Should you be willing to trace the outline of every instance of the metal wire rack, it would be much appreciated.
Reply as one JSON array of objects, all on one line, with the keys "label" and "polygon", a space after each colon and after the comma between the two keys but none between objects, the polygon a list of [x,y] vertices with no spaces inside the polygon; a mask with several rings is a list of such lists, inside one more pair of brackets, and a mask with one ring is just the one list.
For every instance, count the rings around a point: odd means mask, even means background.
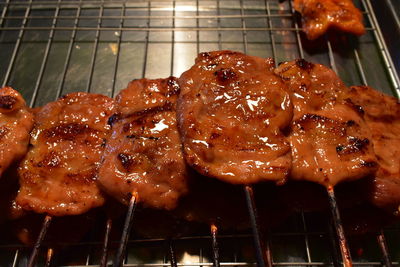
[{"label": "metal wire rack", "polygon": [[[17,88],[33,107],[40,106],[64,94],[75,91],[95,92],[113,96],[126,86],[130,80],[143,77],[152,78],[165,77],[171,75],[178,76],[192,65],[195,57],[201,51],[228,49],[241,51],[253,55],[274,58],[278,62],[300,57],[331,66],[348,85],[368,84],[386,93],[400,97],[400,81],[370,0],[357,0],[356,5],[363,11],[367,32],[363,37],[341,36],[337,38],[323,38],[315,42],[310,42],[305,39],[290,1],[282,2],[271,0],[154,1],[38,0],[0,0],[0,82]],[[256,231],[226,232],[211,224],[211,230],[201,228],[195,233],[177,238],[152,238],[138,239],[134,233],[127,243],[127,252],[123,259],[125,266],[254,266],[257,258],[252,241]],[[291,216],[279,227],[272,229],[260,242],[264,244],[274,266],[314,266],[327,265],[340,266],[341,262],[331,227],[326,222],[326,214],[300,213]],[[112,236],[112,229],[120,229],[122,222],[97,215],[95,226],[80,242],[62,243],[42,241],[38,254],[38,265],[47,266],[106,266],[116,253],[119,237]],[[385,229],[376,235],[349,238],[354,265],[365,266],[398,265],[400,260],[400,229],[396,226]],[[20,244],[0,241],[0,266],[26,266],[31,249]]]}]

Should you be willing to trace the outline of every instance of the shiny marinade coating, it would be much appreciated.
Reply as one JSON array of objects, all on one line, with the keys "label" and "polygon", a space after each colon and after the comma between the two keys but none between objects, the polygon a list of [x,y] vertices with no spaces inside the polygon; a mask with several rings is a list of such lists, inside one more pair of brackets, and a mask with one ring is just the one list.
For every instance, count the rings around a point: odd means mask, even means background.
[{"label": "shiny marinade coating", "polygon": [[294,0],[294,7],[302,16],[302,25],[308,39],[313,40],[321,36],[331,28],[357,35],[361,35],[365,33],[365,29],[362,20],[362,14],[360,10],[356,8],[351,0]]},{"label": "shiny marinade coating", "polygon": [[301,59],[281,64],[274,72],[287,83],[289,92],[294,108],[294,115],[289,138],[292,150],[292,165],[291,178],[295,180],[309,180],[327,186],[333,186],[341,182],[359,179],[374,174],[377,168],[377,163],[371,140],[371,132],[364,120],[361,108],[354,104],[349,94],[349,90],[332,70],[322,65],[310,63]]},{"label": "shiny marinade coating", "polygon": [[108,118],[114,113],[114,100],[103,95],[84,93],[71,93],[54,102],[49,103],[39,110],[36,116],[35,125],[31,135],[31,146],[25,158],[19,167],[20,187],[17,198],[17,203],[25,209],[57,216],[81,214],[104,203],[104,198],[96,184],[95,180],[97,171],[110,127],[107,123]]},{"label": "shiny marinade coating", "polygon": [[101,167],[99,173],[99,183],[105,191],[123,203],[128,204],[133,193],[137,193],[139,202],[148,207],[171,210],[176,207],[179,197],[187,192],[187,175],[177,128],[175,107],[179,87],[174,77],[154,80],[143,79],[132,81],[126,89],[122,90],[116,98],[118,105],[117,113],[108,120],[112,126],[112,134],[107,143]]},{"label": "shiny marinade coating", "polygon": [[365,113],[366,122],[372,133],[372,141],[379,165],[378,171],[369,184],[368,193],[372,203],[379,207],[384,208],[393,212],[399,213],[400,197],[400,104],[398,99],[384,94],[366,86],[355,86],[351,88],[351,96],[354,102],[361,107]]},{"label": "shiny marinade coating", "polygon": [[199,54],[193,67],[184,73],[179,79],[181,90],[178,102],[178,123],[187,163],[204,175],[214,177],[233,184],[246,184],[269,180],[278,182],[282,182],[286,179],[291,167],[290,146],[282,132],[289,125],[292,118],[292,106],[288,95],[281,80],[272,73],[274,63],[272,59],[265,59],[246,55],[238,52],[226,51],[216,51]]},{"label": "shiny marinade coating", "polygon": [[30,135],[29,134],[33,126],[33,115],[29,110],[22,96],[16,91],[10,87],[5,87],[0,89],[0,177],[6,169],[14,162],[22,158],[25,154],[28,148],[29,139]]}]

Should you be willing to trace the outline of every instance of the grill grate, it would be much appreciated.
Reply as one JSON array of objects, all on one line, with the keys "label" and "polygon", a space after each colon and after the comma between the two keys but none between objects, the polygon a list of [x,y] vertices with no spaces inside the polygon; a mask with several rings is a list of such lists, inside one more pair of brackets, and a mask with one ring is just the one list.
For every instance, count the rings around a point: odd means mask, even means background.
[{"label": "grill grate", "polygon": [[[40,106],[72,91],[86,91],[115,96],[131,79],[146,77],[153,78],[172,75],[179,76],[181,72],[190,67],[196,55],[201,51],[231,49],[262,57],[272,56],[277,62],[300,57],[327,65],[334,69],[347,84],[368,84],[385,92],[400,97],[400,81],[380,29],[370,0],[359,0],[355,3],[362,9],[367,27],[367,34],[359,38],[349,36],[335,44],[327,38],[314,44],[305,40],[290,1],[280,3],[274,0],[152,1],[66,1],[0,0],[0,83],[11,85],[21,91],[32,107]],[[204,233],[173,239],[135,239],[135,234],[127,242],[127,255],[124,259],[125,266],[254,266],[257,259],[252,242],[253,233],[226,233],[214,225]],[[341,262],[332,224],[315,225],[314,221],[325,222],[326,214],[300,213],[289,218],[284,225],[275,229],[259,240],[258,244],[265,243],[271,261],[277,266],[314,266],[327,265],[340,266]],[[108,251],[110,264],[119,241],[111,236],[112,228],[118,228],[116,221],[102,218],[97,224],[104,227],[103,231],[93,230],[85,242],[64,244],[69,250],[56,249],[58,243],[41,242],[42,248],[37,250],[39,264],[43,266],[106,266],[106,255],[102,251]],[[383,263],[389,266],[390,257],[394,265],[398,265],[400,260],[400,228],[394,226],[377,235],[350,239],[354,266],[379,266]],[[0,242],[0,266],[26,266],[31,250],[19,244]],[[365,249],[365,253],[358,254],[356,248]],[[145,260],[142,255],[150,255]]]}]

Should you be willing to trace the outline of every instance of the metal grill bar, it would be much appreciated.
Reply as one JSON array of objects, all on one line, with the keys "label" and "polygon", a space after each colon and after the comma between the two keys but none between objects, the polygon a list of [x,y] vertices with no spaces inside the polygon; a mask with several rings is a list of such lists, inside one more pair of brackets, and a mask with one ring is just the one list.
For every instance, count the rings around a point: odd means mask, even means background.
[{"label": "metal grill bar", "polygon": [[[155,16],[144,15],[146,16],[140,15],[134,15],[112,16],[114,15],[85,16],[81,17],[81,20],[104,19],[147,19],[216,19],[217,17],[222,18],[241,18],[239,19],[246,18],[265,18],[272,17],[279,18],[292,17],[292,14],[251,14],[237,15],[233,14],[231,15],[220,15],[216,16],[202,15],[194,15],[190,16],[180,15],[174,15],[170,16],[166,15],[161,16],[153,15]],[[10,20],[15,19],[15,20],[24,18],[24,16],[7,16],[1,15],[0,19],[5,19]],[[53,19],[53,16],[29,16],[29,19]],[[75,16],[60,15],[57,19],[75,19]],[[103,1],[103,5],[104,7],[105,2]]]},{"label": "metal grill bar", "polygon": [[117,77],[118,65],[120,56],[121,44],[122,30],[124,21],[123,16],[125,15],[126,9],[126,2],[124,2],[122,6],[121,15],[118,33],[117,44],[117,54],[115,60],[115,64],[113,76],[112,85],[112,94],[113,98],[115,94],[115,86]]},{"label": "metal grill bar", "polygon": [[65,62],[60,83],[57,90],[57,95],[56,93],[57,98],[61,96],[65,81],[66,76],[70,62],[72,51],[73,45],[75,41],[77,29],[78,27],[79,18],[81,13],[81,6],[82,0],[80,0],[80,4],[77,9],[76,13],[76,17],[74,21],[74,25],[72,28],[72,32],[68,48],[67,56]]},{"label": "metal grill bar", "polygon": [[[49,36],[45,50],[45,52],[41,65],[37,80],[34,88],[32,97],[30,103],[30,107],[34,107],[35,103],[39,89],[39,88],[41,84],[44,72],[48,58],[49,52],[53,41],[54,35],[55,30],[50,30]],[[59,13],[61,0],[58,0],[58,4],[55,11],[52,23],[52,28],[56,28],[57,18]]]},{"label": "metal grill bar", "polygon": [[10,0],[7,0],[4,7],[3,8],[2,13],[0,19],[0,29],[3,25],[4,19],[6,14],[7,14],[8,7],[10,3]]},{"label": "metal grill bar", "polygon": [[101,26],[103,17],[104,9],[104,0],[102,0],[101,5],[100,3],[99,16],[97,22],[97,28],[94,42],[91,60],[89,76],[86,88],[86,92],[90,92],[91,88],[92,80],[94,72],[94,68],[96,60],[97,53]]},{"label": "metal grill bar", "polygon": [[[218,28],[212,27],[202,27],[198,28],[194,27],[154,27],[149,28],[143,27],[124,27],[123,30],[126,31],[149,31],[153,32],[162,31],[195,31],[199,30],[204,31],[244,31],[242,27],[222,27]],[[300,31],[303,30],[299,28],[281,27],[283,28],[255,27],[247,27],[245,31],[286,31],[293,32]],[[64,31],[70,31],[76,29],[75,27],[40,27],[26,26],[23,31],[51,30]],[[103,31],[118,31],[121,29],[118,27],[103,27],[98,30]],[[15,31],[22,29],[19,27],[2,27],[0,30],[3,31]],[[95,27],[79,27],[79,31],[95,31],[98,29]],[[366,27],[366,31],[372,31],[375,29]]]},{"label": "metal grill bar", "polygon": [[296,14],[293,6],[291,0],[289,3],[293,18],[294,18],[293,21],[295,27],[296,35],[296,40],[298,48],[299,54],[300,54],[300,58],[304,58],[304,53],[301,41],[300,35],[299,26],[296,20]]},{"label": "metal grill bar", "polygon": [[24,34],[25,27],[29,14],[31,10],[32,2],[32,0],[30,0],[29,3],[28,8],[26,8],[25,14],[22,23],[21,27],[19,27],[15,30],[19,30],[18,38],[15,45],[5,76],[2,85],[2,87],[6,86],[7,83],[11,74],[18,51]]},{"label": "metal grill bar", "polygon": [[398,75],[395,69],[394,70],[394,65],[390,56],[388,53],[388,49],[384,41],[382,33],[377,20],[371,4],[369,0],[363,0],[361,1],[364,7],[364,9],[370,11],[367,15],[369,19],[375,26],[376,30],[372,32],[375,34],[375,39],[380,49],[382,57],[385,63],[395,91],[394,92],[397,97],[400,98],[400,80]]},{"label": "metal grill bar", "polygon": [[[175,45],[175,31],[172,31],[171,46],[171,52],[170,69],[170,76],[173,76],[174,72],[174,63]],[[176,5],[176,1],[172,1],[173,5],[172,11],[173,13],[173,18],[175,15]],[[176,29],[175,28],[175,17],[172,21],[172,28]]]}]

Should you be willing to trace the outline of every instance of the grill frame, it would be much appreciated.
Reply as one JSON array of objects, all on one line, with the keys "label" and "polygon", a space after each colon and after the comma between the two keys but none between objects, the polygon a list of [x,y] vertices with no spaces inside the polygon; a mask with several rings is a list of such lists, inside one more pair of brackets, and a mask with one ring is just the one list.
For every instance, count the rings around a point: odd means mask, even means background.
[{"label": "grill frame", "polygon": [[[251,53],[249,46],[259,43],[250,41],[249,33],[265,31],[269,34],[269,43],[264,43],[271,46],[271,56],[277,59],[282,41],[283,31],[292,37],[288,43],[295,41],[295,45],[291,44],[302,58],[310,56],[304,49],[304,36],[300,33],[301,29],[297,22],[294,10],[290,2],[284,4],[284,10],[276,10],[277,1],[251,1],[259,3],[264,2],[265,7],[262,14],[246,14],[250,11],[260,11],[255,7],[250,6],[242,0],[234,1],[217,0],[208,2],[216,3],[214,7],[203,7],[199,1],[161,1],[154,5],[151,1],[66,1],[62,0],[52,1],[0,1],[1,14],[0,19],[0,45],[9,41],[5,39],[6,32],[17,33],[16,41],[11,41],[13,47],[11,56],[6,64],[6,70],[0,73],[1,85],[12,84],[21,71],[18,67],[23,46],[30,42],[25,39],[28,32],[47,31],[48,35],[36,80],[33,87],[21,88],[24,96],[29,100],[30,106],[37,106],[44,80],[49,79],[46,75],[48,65],[53,56],[52,49],[57,40],[57,32],[64,31],[70,32],[70,38],[64,41],[68,45],[59,83],[55,91],[54,99],[64,94],[70,72],[74,65],[73,58],[77,43],[82,43],[78,35],[84,32],[94,33],[92,40],[93,45],[89,66],[89,76],[83,88],[75,88],[78,90],[93,91],[99,56],[100,47],[104,41],[101,36],[105,32],[114,32],[116,37],[111,43],[115,45],[109,49],[115,49],[111,88],[107,93],[112,97],[121,89],[117,83],[121,56],[122,45],[129,42],[123,40],[123,34],[129,32],[146,34],[141,42],[144,46],[144,57],[140,77],[146,77],[149,57],[149,46],[155,44],[171,44],[169,75],[176,75],[176,66],[174,61],[178,52],[177,44],[190,44],[195,46],[196,54],[202,50],[201,45],[213,44],[219,50],[225,48],[227,44],[242,45],[242,52]],[[390,81],[390,89],[395,96],[400,97],[400,80],[373,9],[370,0],[358,1],[369,24],[367,31],[374,37],[374,46],[378,50],[382,61],[380,66],[385,70]],[[320,261],[313,261],[309,244],[309,237],[314,235],[307,230],[305,215],[301,214],[304,230],[301,234],[304,235],[307,260],[303,262],[287,261],[273,261],[275,266],[316,266],[330,264],[336,265],[341,263],[337,254],[332,262]],[[168,256],[161,264],[128,263],[123,266],[175,266],[174,261],[175,257],[174,244],[175,240],[170,240]],[[352,51],[356,68],[359,73],[359,80],[364,84],[369,84],[361,53],[354,47]],[[334,45],[326,38],[326,50],[323,54],[329,59],[327,63],[334,70],[340,73],[336,61],[340,56],[336,55]],[[0,245],[0,248],[15,248],[12,266],[18,266],[22,262],[20,253],[25,247],[12,244]],[[210,240],[210,249],[215,246],[217,236],[219,241],[229,236],[216,234],[201,237]],[[189,3],[196,8],[190,10],[194,15],[180,15],[182,3]],[[242,266],[253,265],[255,262],[229,262],[221,260],[220,266]],[[226,33],[242,33],[242,41],[225,41]],[[182,41],[179,35],[183,32],[195,32],[196,40]],[[209,42],[199,36],[205,32],[217,32],[217,39]],[[154,41],[154,34],[170,32],[170,40]],[[248,26],[250,19],[265,19],[266,26]],[[143,26],[125,26],[126,20],[146,20]],[[30,26],[33,20],[51,20],[50,26]],[[214,262],[202,262],[198,261],[192,264],[185,263],[184,266],[203,266],[218,265]],[[153,21],[162,19],[171,21],[169,26],[153,26]],[[381,265],[381,262],[354,262],[354,265],[367,266]],[[378,238],[378,243],[384,252],[386,248],[383,231]],[[40,11],[53,10],[53,15],[32,16],[36,11]],[[95,20],[95,26],[86,27],[80,25],[83,20]],[[136,9],[143,10],[143,15],[126,15],[129,10]],[[193,26],[179,26],[180,20],[186,21],[195,20]],[[231,20],[240,20],[237,26],[226,27],[225,23]],[[98,11],[98,15],[86,16],[81,14],[92,9]],[[157,242],[166,240],[133,240],[128,243]],[[60,20],[72,21],[71,26],[58,26]],[[201,26],[204,19],[213,20],[211,27]],[[276,26],[277,20],[289,22],[291,26]],[[119,15],[104,15],[109,10],[119,10]],[[102,245],[101,241],[87,244],[82,243],[81,246]],[[152,15],[153,12],[162,12],[169,11],[170,15]],[[60,15],[67,10],[75,11],[74,15]],[[20,22],[20,26],[9,26],[12,20]],[[89,253],[84,266],[91,266]],[[50,262],[54,254],[51,250],[47,257]],[[24,15],[8,15],[14,12],[22,12]],[[212,12],[216,15],[203,15],[203,12]],[[111,21],[112,26],[106,25],[105,21]],[[195,240],[200,237],[185,237]],[[47,247],[51,248],[51,244],[43,243]],[[230,2],[235,4],[231,7],[227,6]],[[220,243],[215,247],[222,247]]]}]

